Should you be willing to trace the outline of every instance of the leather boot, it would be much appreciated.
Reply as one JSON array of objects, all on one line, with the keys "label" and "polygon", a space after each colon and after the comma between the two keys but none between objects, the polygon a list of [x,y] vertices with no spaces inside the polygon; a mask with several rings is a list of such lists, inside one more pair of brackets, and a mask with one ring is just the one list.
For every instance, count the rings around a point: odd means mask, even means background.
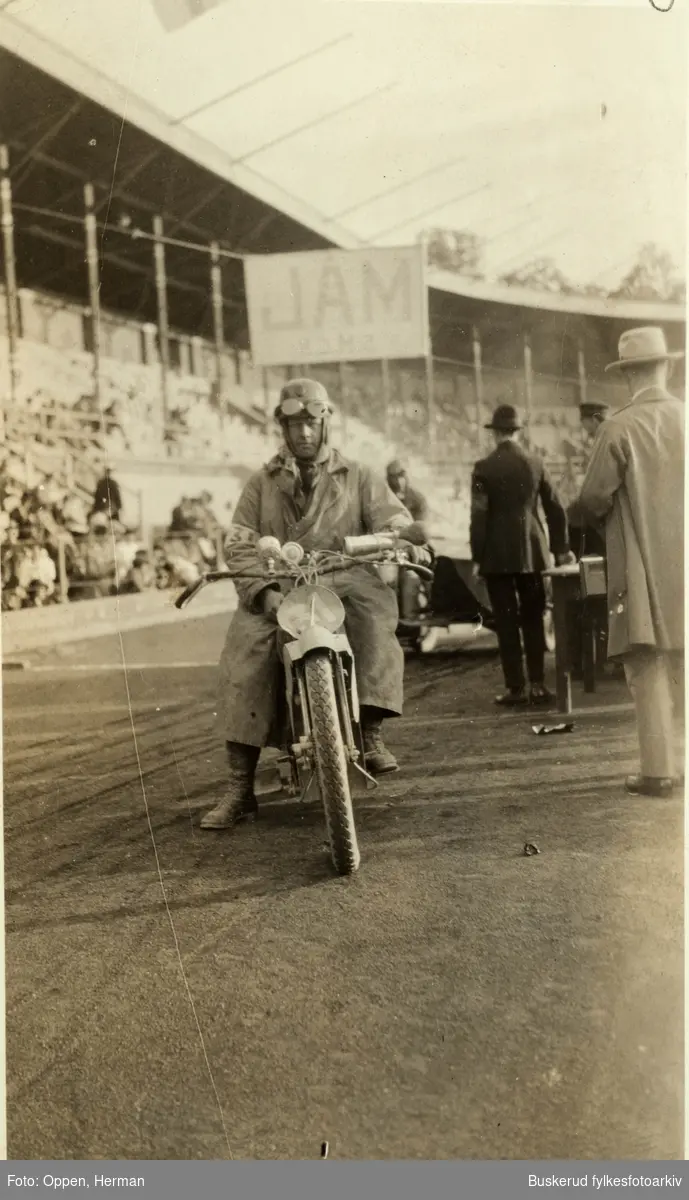
[{"label": "leather boot", "polygon": [[382,719],[363,712],[362,717],[362,732],[364,747],[364,765],[372,775],[380,775],[398,770],[398,764],[393,754],[388,750],[383,741],[382,734]]},{"label": "leather boot", "polygon": [[229,779],[227,792],[224,798],[201,819],[200,827],[205,830],[223,830],[232,827],[242,820],[257,815],[258,807],[253,788],[256,769],[260,755],[260,748],[227,741],[226,745]]}]

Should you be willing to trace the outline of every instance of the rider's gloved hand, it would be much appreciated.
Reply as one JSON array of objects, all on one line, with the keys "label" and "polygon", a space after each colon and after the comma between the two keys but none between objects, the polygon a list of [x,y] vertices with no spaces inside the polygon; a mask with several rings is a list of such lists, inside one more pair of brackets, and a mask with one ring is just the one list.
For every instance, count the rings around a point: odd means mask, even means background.
[{"label": "rider's gloved hand", "polygon": [[410,562],[416,565],[430,566],[432,562],[432,555],[429,549],[424,546],[417,546],[409,545],[406,550]]},{"label": "rider's gloved hand", "polygon": [[268,587],[260,594],[259,598],[263,614],[269,617],[274,616],[282,602],[282,594],[278,588]]}]

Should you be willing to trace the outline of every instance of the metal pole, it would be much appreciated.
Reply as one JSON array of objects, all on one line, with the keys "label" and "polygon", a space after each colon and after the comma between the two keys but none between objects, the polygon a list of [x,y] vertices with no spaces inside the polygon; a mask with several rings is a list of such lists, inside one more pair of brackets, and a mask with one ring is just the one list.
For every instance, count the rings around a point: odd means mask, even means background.
[{"label": "metal pole", "polygon": [[92,353],[93,357],[93,377],[94,395],[97,413],[102,416],[101,373],[101,337],[99,260],[97,238],[97,218],[95,212],[95,193],[92,184],[85,184],[84,191],[85,215],[84,220],[90,315]]},{"label": "metal pole", "polygon": [[527,445],[530,445],[531,439],[531,429],[530,431],[533,396],[532,353],[529,334],[527,332],[524,336],[524,359],[525,381],[525,432]]},{"label": "metal pole", "polygon": [[583,343],[580,342],[578,346],[578,373],[580,396],[580,403],[585,403],[587,395],[587,382],[585,358]]},{"label": "metal pole", "polygon": [[477,457],[481,458],[483,442],[483,402],[484,398],[482,368],[482,350],[479,331],[477,327],[473,327],[472,332],[473,361],[474,365],[474,378],[476,409],[476,445]]},{"label": "metal pole", "polygon": [[212,242],[210,247],[211,261],[211,282],[214,334],[216,379],[220,412],[224,415],[225,407],[223,401],[223,385],[224,324],[222,278],[218,242]]},{"label": "metal pole", "polygon": [[163,238],[163,222],[161,217],[155,216],[153,221],[154,239],[154,259],[157,299],[159,348],[161,367],[161,382],[163,431],[167,429],[169,415],[168,390],[168,379],[170,362],[169,347],[169,325],[167,295],[167,283],[165,257],[165,248]]},{"label": "metal pole", "polygon": [[[6,314],[9,364],[10,402],[14,410],[18,384],[17,353],[19,334],[19,313],[14,240],[14,230],[11,181],[9,171],[9,149],[3,145],[0,149],[0,207],[2,230],[6,300]],[[0,436],[4,439],[4,409],[0,407]]]}]

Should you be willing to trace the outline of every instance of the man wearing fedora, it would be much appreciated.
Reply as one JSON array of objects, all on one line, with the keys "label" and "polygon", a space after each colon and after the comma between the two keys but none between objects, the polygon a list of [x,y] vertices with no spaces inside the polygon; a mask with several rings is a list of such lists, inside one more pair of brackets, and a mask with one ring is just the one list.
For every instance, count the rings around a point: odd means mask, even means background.
[{"label": "man wearing fedora", "polygon": [[494,451],[475,465],[472,477],[470,540],[475,569],[485,581],[495,621],[506,691],[495,699],[498,705],[550,704],[554,698],[544,685],[545,651],[544,620],[546,600],[542,573],[549,567],[548,539],[538,511],[539,499],[545,513],[552,551],[558,564],[573,560],[569,551],[566,512],[540,458],[527,453],[517,440],[521,425],[517,411],[511,405],[500,404],[486,428],[492,430],[496,444]]},{"label": "man wearing fedora", "polygon": [[591,521],[605,522],[609,624],[608,657],[622,661],[636,708],[640,755],[640,774],[627,778],[626,788],[632,795],[671,796],[676,785],[673,738],[673,689],[679,690],[683,665],[684,637],[684,404],[667,391],[671,362],[682,357],[681,352],[669,352],[662,328],[644,327],[624,332],[619,341],[619,358],[606,369],[621,371],[631,396],[630,403],[615,413],[600,427],[581,491],[580,507]]},{"label": "man wearing fedora", "polygon": [[[577,499],[569,508],[567,513],[573,550],[578,558],[585,554],[605,556],[605,535],[597,524],[592,525],[585,520]],[[591,442],[594,442],[599,428],[609,416],[609,406],[601,401],[588,401],[580,404],[579,409],[581,425]],[[586,458],[590,458],[591,448],[590,446]]]}]

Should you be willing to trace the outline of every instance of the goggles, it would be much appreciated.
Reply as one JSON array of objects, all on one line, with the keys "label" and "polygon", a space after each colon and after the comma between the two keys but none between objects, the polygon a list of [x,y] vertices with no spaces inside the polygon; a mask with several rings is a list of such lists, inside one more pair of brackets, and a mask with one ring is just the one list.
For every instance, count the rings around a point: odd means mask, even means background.
[{"label": "goggles", "polygon": [[322,420],[332,412],[331,406],[326,401],[312,400],[303,400],[298,397],[287,397],[281,401],[278,407],[278,418],[283,419],[288,419],[300,416],[307,416],[314,420]]}]

